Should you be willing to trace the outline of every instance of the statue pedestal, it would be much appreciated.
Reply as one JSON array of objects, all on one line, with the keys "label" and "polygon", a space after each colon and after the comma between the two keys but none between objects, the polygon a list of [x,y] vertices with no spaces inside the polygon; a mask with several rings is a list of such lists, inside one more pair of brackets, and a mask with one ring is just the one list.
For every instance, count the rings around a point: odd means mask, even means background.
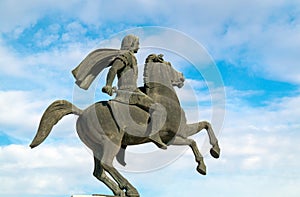
[{"label": "statue pedestal", "polygon": [[116,196],[107,195],[97,194],[93,194],[91,195],[73,195],[70,197],[118,197]]}]

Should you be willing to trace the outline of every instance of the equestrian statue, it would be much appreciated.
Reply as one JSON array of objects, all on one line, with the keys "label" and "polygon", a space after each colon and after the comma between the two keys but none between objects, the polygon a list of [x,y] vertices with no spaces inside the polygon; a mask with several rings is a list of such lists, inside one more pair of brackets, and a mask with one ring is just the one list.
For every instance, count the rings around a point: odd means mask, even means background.
[{"label": "equestrian statue", "polygon": [[[113,165],[114,157],[122,165],[126,166],[125,157],[126,147],[130,145],[137,145],[152,142],[159,148],[164,149],[171,145],[186,145],[190,147],[194,153],[195,159],[198,164],[196,169],[201,175],[206,175],[206,167],[202,156],[195,141],[189,137],[199,132],[203,129],[207,130],[211,146],[210,153],[214,158],[219,158],[220,150],[217,139],[209,122],[203,121],[191,124],[187,124],[184,110],[181,108],[179,100],[175,91],[174,86],[179,88],[183,87],[185,79],[182,73],[175,70],[172,66],[170,62],[165,61],[162,54],[151,54],[146,58],[144,68],[144,86],[140,87],[137,86],[138,71],[137,61],[135,55],[139,49],[139,38],[134,35],[128,35],[123,38],[121,45],[121,49],[98,49],[91,52],[72,72],[76,80],[76,84],[83,89],[88,89],[91,84],[101,71],[108,67],[109,69],[106,79],[106,84],[102,89],[103,92],[111,96],[115,93],[115,97],[108,101],[101,101],[95,103],[83,110],[80,109],[70,102],[65,100],[58,100],[53,102],[45,111],[41,119],[38,130],[30,146],[32,148],[41,144],[47,137],[50,133],[53,127],[60,119],[69,114],[74,114],[79,116],[77,120],[76,127],[77,133],[84,144],[92,150],[94,158],[94,170],[93,175],[111,189],[115,196],[128,197],[138,197],[140,196],[137,190]],[[113,87],[112,84],[116,76],[118,81],[117,87]],[[108,172],[110,176],[106,176]]]}]

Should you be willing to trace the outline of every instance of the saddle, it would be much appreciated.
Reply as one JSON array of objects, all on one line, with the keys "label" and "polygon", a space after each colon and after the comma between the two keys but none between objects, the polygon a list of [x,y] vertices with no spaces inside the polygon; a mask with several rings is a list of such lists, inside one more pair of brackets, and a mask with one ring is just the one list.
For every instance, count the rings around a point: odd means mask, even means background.
[{"label": "saddle", "polygon": [[108,103],[114,117],[116,123],[121,131],[125,132],[130,135],[140,137],[147,137],[146,133],[148,121],[150,116],[148,112],[135,105],[130,105],[128,101],[129,100],[127,100],[123,98],[128,98],[134,94],[136,93],[134,92],[130,92],[126,93],[125,91],[120,94],[123,96],[118,97],[118,96],[114,99],[109,100]]}]

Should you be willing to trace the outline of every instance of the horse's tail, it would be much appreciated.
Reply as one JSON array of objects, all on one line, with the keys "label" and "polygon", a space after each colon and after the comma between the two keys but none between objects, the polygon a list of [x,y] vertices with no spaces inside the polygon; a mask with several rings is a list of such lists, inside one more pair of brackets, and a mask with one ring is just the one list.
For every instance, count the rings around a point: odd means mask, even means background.
[{"label": "horse's tail", "polygon": [[51,131],[53,127],[60,119],[66,115],[71,114],[81,115],[82,114],[82,110],[76,107],[76,106],[69,102],[65,100],[57,100],[52,103],[46,110],[43,115],[40,122],[38,130],[35,137],[30,145],[31,149],[41,144],[47,137]]}]

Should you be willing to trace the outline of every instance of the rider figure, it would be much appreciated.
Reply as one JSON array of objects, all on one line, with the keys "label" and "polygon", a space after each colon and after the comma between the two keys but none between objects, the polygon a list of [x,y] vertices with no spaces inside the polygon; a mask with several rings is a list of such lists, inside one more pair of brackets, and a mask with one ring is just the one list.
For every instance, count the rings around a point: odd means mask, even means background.
[{"label": "rider figure", "polygon": [[138,69],[136,57],[135,58],[134,53],[137,53],[139,48],[139,38],[133,35],[128,35],[123,38],[121,46],[121,50],[127,50],[125,52],[115,58],[110,69],[109,70],[106,81],[106,85],[102,89],[103,92],[108,94],[108,95],[112,96],[113,92],[112,84],[116,74],[118,78],[118,88],[117,97],[127,97],[124,95],[131,95],[127,102],[131,105],[136,105],[144,110],[149,111],[151,120],[147,128],[147,132],[150,140],[156,144],[159,148],[166,149],[167,145],[162,141],[159,134],[160,126],[162,110],[159,104],[155,103],[152,98],[151,98],[144,93],[139,90],[137,86]]}]

